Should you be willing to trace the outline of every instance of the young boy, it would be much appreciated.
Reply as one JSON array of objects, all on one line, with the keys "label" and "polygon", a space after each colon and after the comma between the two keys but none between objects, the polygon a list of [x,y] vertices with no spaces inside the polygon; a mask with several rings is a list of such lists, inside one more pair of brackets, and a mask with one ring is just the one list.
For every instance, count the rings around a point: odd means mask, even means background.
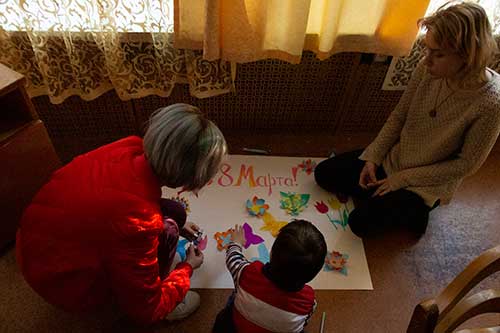
[{"label": "young boy", "polygon": [[264,264],[259,261],[251,262],[246,259],[242,252],[242,246],[245,242],[245,237],[241,226],[236,225],[232,237],[232,241],[228,246],[226,256],[226,265],[234,280],[235,290],[224,310],[219,313],[212,331],[217,333],[236,332],[240,333],[251,332],[255,333],[264,332],[302,332],[314,310],[316,303],[313,289],[305,284],[314,278],[323,266],[327,250],[326,243],[322,234],[312,223],[304,220],[294,220],[281,229],[272,247],[270,263]]}]

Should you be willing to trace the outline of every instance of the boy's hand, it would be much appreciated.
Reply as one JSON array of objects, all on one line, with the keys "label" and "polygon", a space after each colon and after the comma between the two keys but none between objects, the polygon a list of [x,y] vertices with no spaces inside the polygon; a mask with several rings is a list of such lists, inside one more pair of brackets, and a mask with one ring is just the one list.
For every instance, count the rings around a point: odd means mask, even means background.
[{"label": "boy's hand", "polygon": [[197,232],[200,230],[199,226],[192,222],[188,222],[190,221],[186,222],[184,226],[180,231],[180,235],[185,238],[189,240],[190,241],[192,241],[197,238],[196,237]]},{"label": "boy's hand", "polygon": [[192,266],[193,270],[198,268],[202,265],[204,258],[203,252],[198,249],[194,246],[190,245],[187,251],[186,258],[186,262]]},{"label": "boy's hand", "polygon": [[240,225],[236,224],[234,228],[231,236],[231,240],[244,246],[246,242],[245,234],[243,229]]}]

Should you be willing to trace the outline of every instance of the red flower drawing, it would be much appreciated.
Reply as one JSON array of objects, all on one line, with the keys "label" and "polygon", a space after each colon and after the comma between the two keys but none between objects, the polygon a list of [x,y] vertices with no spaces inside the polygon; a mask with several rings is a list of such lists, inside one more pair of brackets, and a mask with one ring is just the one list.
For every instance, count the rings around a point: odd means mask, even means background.
[{"label": "red flower drawing", "polygon": [[327,205],[322,201],[320,202],[316,202],[315,207],[316,208],[318,212],[323,214],[327,213],[329,209]]}]

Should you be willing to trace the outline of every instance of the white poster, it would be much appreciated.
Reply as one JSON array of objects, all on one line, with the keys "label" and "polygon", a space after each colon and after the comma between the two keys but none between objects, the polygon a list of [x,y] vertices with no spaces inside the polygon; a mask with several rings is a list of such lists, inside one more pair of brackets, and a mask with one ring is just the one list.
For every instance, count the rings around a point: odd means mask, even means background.
[{"label": "white poster", "polygon": [[[274,236],[282,225],[294,219],[303,219],[312,222],[324,235],[328,248],[328,262],[314,280],[309,283],[314,289],[373,289],[362,241],[350,231],[347,221],[348,212],[353,208],[352,200],[345,198],[340,198],[323,190],[315,183],[313,169],[323,158],[274,157],[264,156],[230,155],[210,184],[205,187],[199,192],[197,197],[191,193],[183,192],[163,187],[163,198],[180,198],[188,204],[188,220],[199,225],[207,237],[207,242],[204,251],[204,263],[199,269],[195,270],[192,279],[192,288],[233,288],[233,283],[230,275],[225,266],[225,250],[217,250],[226,244],[231,235],[226,232],[236,224],[245,225],[249,234],[250,244],[243,252],[248,259],[267,261],[274,240]],[[180,247],[188,244],[181,240]]]}]

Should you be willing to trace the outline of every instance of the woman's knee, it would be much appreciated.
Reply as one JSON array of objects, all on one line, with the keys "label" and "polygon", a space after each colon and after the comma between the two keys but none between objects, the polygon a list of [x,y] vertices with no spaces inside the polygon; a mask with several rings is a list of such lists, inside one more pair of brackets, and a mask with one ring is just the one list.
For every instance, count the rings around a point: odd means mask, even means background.
[{"label": "woman's knee", "polygon": [[315,180],[318,185],[322,188],[328,191],[333,192],[339,186],[338,176],[340,173],[337,167],[335,162],[335,158],[331,158],[323,161],[318,164],[315,168],[314,173]]},{"label": "woman's knee", "polygon": [[350,228],[353,233],[359,237],[364,237],[368,235],[373,232],[373,227],[370,222],[371,222],[368,215],[366,210],[361,208],[360,209],[356,208],[349,214],[348,223]]},{"label": "woman's knee", "polygon": [[325,160],[324,160],[318,163],[314,169],[314,174],[316,181],[320,181],[324,179],[327,172],[327,168],[329,168],[329,159]]}]

